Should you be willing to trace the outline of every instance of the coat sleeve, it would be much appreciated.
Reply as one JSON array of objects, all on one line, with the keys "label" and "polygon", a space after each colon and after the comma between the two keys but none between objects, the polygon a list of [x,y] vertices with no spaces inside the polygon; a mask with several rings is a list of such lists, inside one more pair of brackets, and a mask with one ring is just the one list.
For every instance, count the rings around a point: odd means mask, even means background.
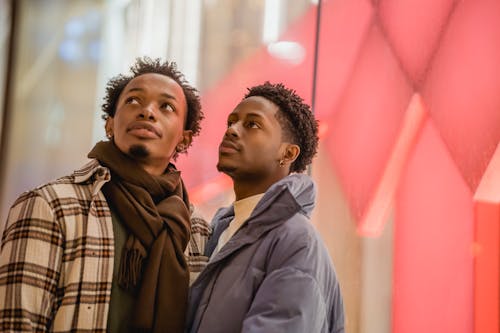
[{"label": "coat sleeve", "polygon": [[259,287],[255,291],[255,295],[243,323],[242,332],[276,332],[291,333],[314,332],[344,333],[344,316],[342,299],[338,282],[327,252],[313,229],[303,222],[283,230],[271,245],[266,267],[266,275]]},{"label": "coat sleeve", "polygon": [[5,332],[44,332],[48,330],[55,313],[56,305],[56,293],[61,270],[63,250],[63,235],[60,227],[56,221],[54,213],[48,202],[35,192],[27,192],[18,199],[10,209],[2,239],[0,254],[0,331]]},{"label": "coat sleeve", "polygon": [[207,264],[209,258],[204,255],[205,249],[209,238],[212,233],[212,227],[192,204],[190,207],[191,218],[190,216],[191,224],[191,236],[185,252],[186,259],[189,267],[190,275],[190,286],[194,281]]},{"label": "coat sleeve", "polygon": [[318,332],[324,332],[328,330],[324,326],[327,315],[325,301],[318,285],[314,278],[310,275],[294,268],[290,267],[285,267],[274,271],[266,277],[257,292],[250,308],[243,323],[242,332],[281,332],[285,333]]}]

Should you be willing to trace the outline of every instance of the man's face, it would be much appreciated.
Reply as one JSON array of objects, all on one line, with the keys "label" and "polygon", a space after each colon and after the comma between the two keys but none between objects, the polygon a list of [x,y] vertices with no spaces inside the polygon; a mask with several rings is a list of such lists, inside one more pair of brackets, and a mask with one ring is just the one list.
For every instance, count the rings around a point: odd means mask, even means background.
[{"label": "man's face", "polygon": [[265,182],[276,177],[280,170],[279,162],[283,155],[285,143],[282,142],[282,127],[275,116],[279,109],[277,105],[263,97],[253,96],[242,100],[228,117],[227,124],[227,129],[219,148],[219,158],[217,166],[218,170],[227,174],[235,180],[252,180]]},{"label": "man's face", "polygon": [[112,133],[115,143],[120,150],[134,158],[149,172],[155,174],[162,174],[174,154],[177,144],[189,145],[191,138],[191,131],[185,131],[184,126],[187,114],[187,103],[181,86],[171,78],[160,74],[150,73],[141,75],[131,80],[125,87],[118,100],[114,117],[108,119],[106,126],[107,131]]}]

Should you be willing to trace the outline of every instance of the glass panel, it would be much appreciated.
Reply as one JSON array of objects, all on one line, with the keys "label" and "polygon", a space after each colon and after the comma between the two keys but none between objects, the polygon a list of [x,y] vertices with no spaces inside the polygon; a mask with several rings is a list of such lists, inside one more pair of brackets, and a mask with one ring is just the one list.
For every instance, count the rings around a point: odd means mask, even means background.
[{"label": "glass panel", "polygon": [[217,147],[225,130],[225,119],[246,92],[246,88],[266,81],[281,82],[294,89],[310,103],[311,99],[313,76],[314,47],[316,20],[316,7],[309,0],[269,0],[265,1],[245,0],[237,1],[229,0],[203,1],[199,51],[199,63],[197,84],[202,93],[202,104],[206,114],[201,135],[195,141],[187,157],[182,157],[179,162],[191,191],[191,197],[208,216],[212,215],[215,208],[230,201],[232,197],[231,182],[216,171]]},{"label": "glass panel", "polygon": [[17,38],[13,73],[11,113],[7,146],[7,155],[5,161],[6,175],[4,181],[2,209],[2,222],[5,219],[7,208],[21,192],[41,183],[70,172],[85,160],[85,154],[92,142],[92,130],[96,101],[95,87],[99,58],[99,45],[103,15],[101,1],[86,1],[25,0],[18,2]]},{"label": "glass panel", "polygon": [[242,97],[248,87],[269,80],[275,82],[280,81],[297,90],[307,101],[311,103],[316,11],[316,6],[307,0],[240,0],[203,1],[191,0],[123,0],[95,1],[19,0],[18,38],[14,70],[12,116],[9,126],[11,133],[9,138],[1,215],[3,221],[10,203],[23,191],[70,172],[84,162],[86,154],[95,142],[104,138],[104,128],[100,108],[107,80],[119,73],[126,72],[136,57],[146,55],[174,60],[190,82],[200,89],[206,117],[200,137],[196,138],[188,156],[182,156],[178,162],[194,201],[209,217],[219,205],[232,199],[230,183],[216,171],[217,147],[224,132],[226,116]]},{"label": "glass panel", "polygon": [[8,58],[9,47],[9,43],[11,31],[11,1],[7,0],[0,0],[0,67],[0,138],[2,134],[2,127],[3,115],[5,111],[3,108],[4,106],[4,95],[6,84],[6,69]]}]

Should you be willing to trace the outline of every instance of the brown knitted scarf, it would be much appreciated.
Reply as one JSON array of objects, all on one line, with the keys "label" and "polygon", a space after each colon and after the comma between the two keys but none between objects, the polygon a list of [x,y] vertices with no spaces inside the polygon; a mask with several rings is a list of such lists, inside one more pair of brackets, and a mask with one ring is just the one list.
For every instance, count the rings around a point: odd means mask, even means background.
[{"label": "brown knitted scarf", "polygon": [[103,192],[109,204],[130,233],[123,250],[118,282],[120,286],[137,294],[135,308],[131,316],[133,330],[139,332],[183,332],[186,312],[189,280],[189,273],[184,254],[190,235],[190,221],[188,197],[179,173],[171,164],[162,176],[152,176],[140,167],[135,161],[124,154],[112,142],[98,142],[87,157],[96,159],[111,170],[111,180],[103,186]]}]

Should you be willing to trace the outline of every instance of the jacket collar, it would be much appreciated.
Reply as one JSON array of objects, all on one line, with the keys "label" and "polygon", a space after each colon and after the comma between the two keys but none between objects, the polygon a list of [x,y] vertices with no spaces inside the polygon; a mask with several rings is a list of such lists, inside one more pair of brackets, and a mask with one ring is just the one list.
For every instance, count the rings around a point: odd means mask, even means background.
[{"label": "jacket collar", "polygon": [[[280,207],[271,207],[276,199],[280,196],[283,191],[287,191],[291,194],[293,202],[297,203],[300,212],[305,216],[309,217],[315,205],[316,187],[314,181],[309,176],[302,174],[291,174],[272,185],[266,192],[256,206],[249,219],[250,220],[255,216],[260,215],[262,212],[270,209],[275,210]],[[234,218],[234,206],[230,205],[229,207],[221,208],[217,211],[213,219],[213,223],[226,218]]]},{"label": "jacket collar", "polygon": [[[294,174],[286,177],[271,186],[257,205],[248,219],[242,227],[245,232],[237,232],[220,251],[215,256],[211,262],[215,263],[230,255],[243,246],[253,243],[270,230],[275,228],[284,223],[290,218],[298,212],[308,217],[314,207],[315,195],[315,186],[313,181],[308,176],[300,174]],[[221,209],[217,212],[214,218],[215,228],[214,235],[217,235],[217,226],[224,226],[219,229],[225,229],[234,216],[234,208],[232,204],[230,207]],[[216,242],[217,238],[212,241]],[[206,247],[210,247],[208,243]]]},{"label": "jacket collar", "polygon": [[95,195],[99,192],[103,185],[111,179],[111,174],[109,169],[99,164],[98,160],[92,158],[89,162],[79,169],[75,170],[72,175],[74,178],[74,182],[78,184],[85,183],[90,181],[94,184],[92,193]]}]

